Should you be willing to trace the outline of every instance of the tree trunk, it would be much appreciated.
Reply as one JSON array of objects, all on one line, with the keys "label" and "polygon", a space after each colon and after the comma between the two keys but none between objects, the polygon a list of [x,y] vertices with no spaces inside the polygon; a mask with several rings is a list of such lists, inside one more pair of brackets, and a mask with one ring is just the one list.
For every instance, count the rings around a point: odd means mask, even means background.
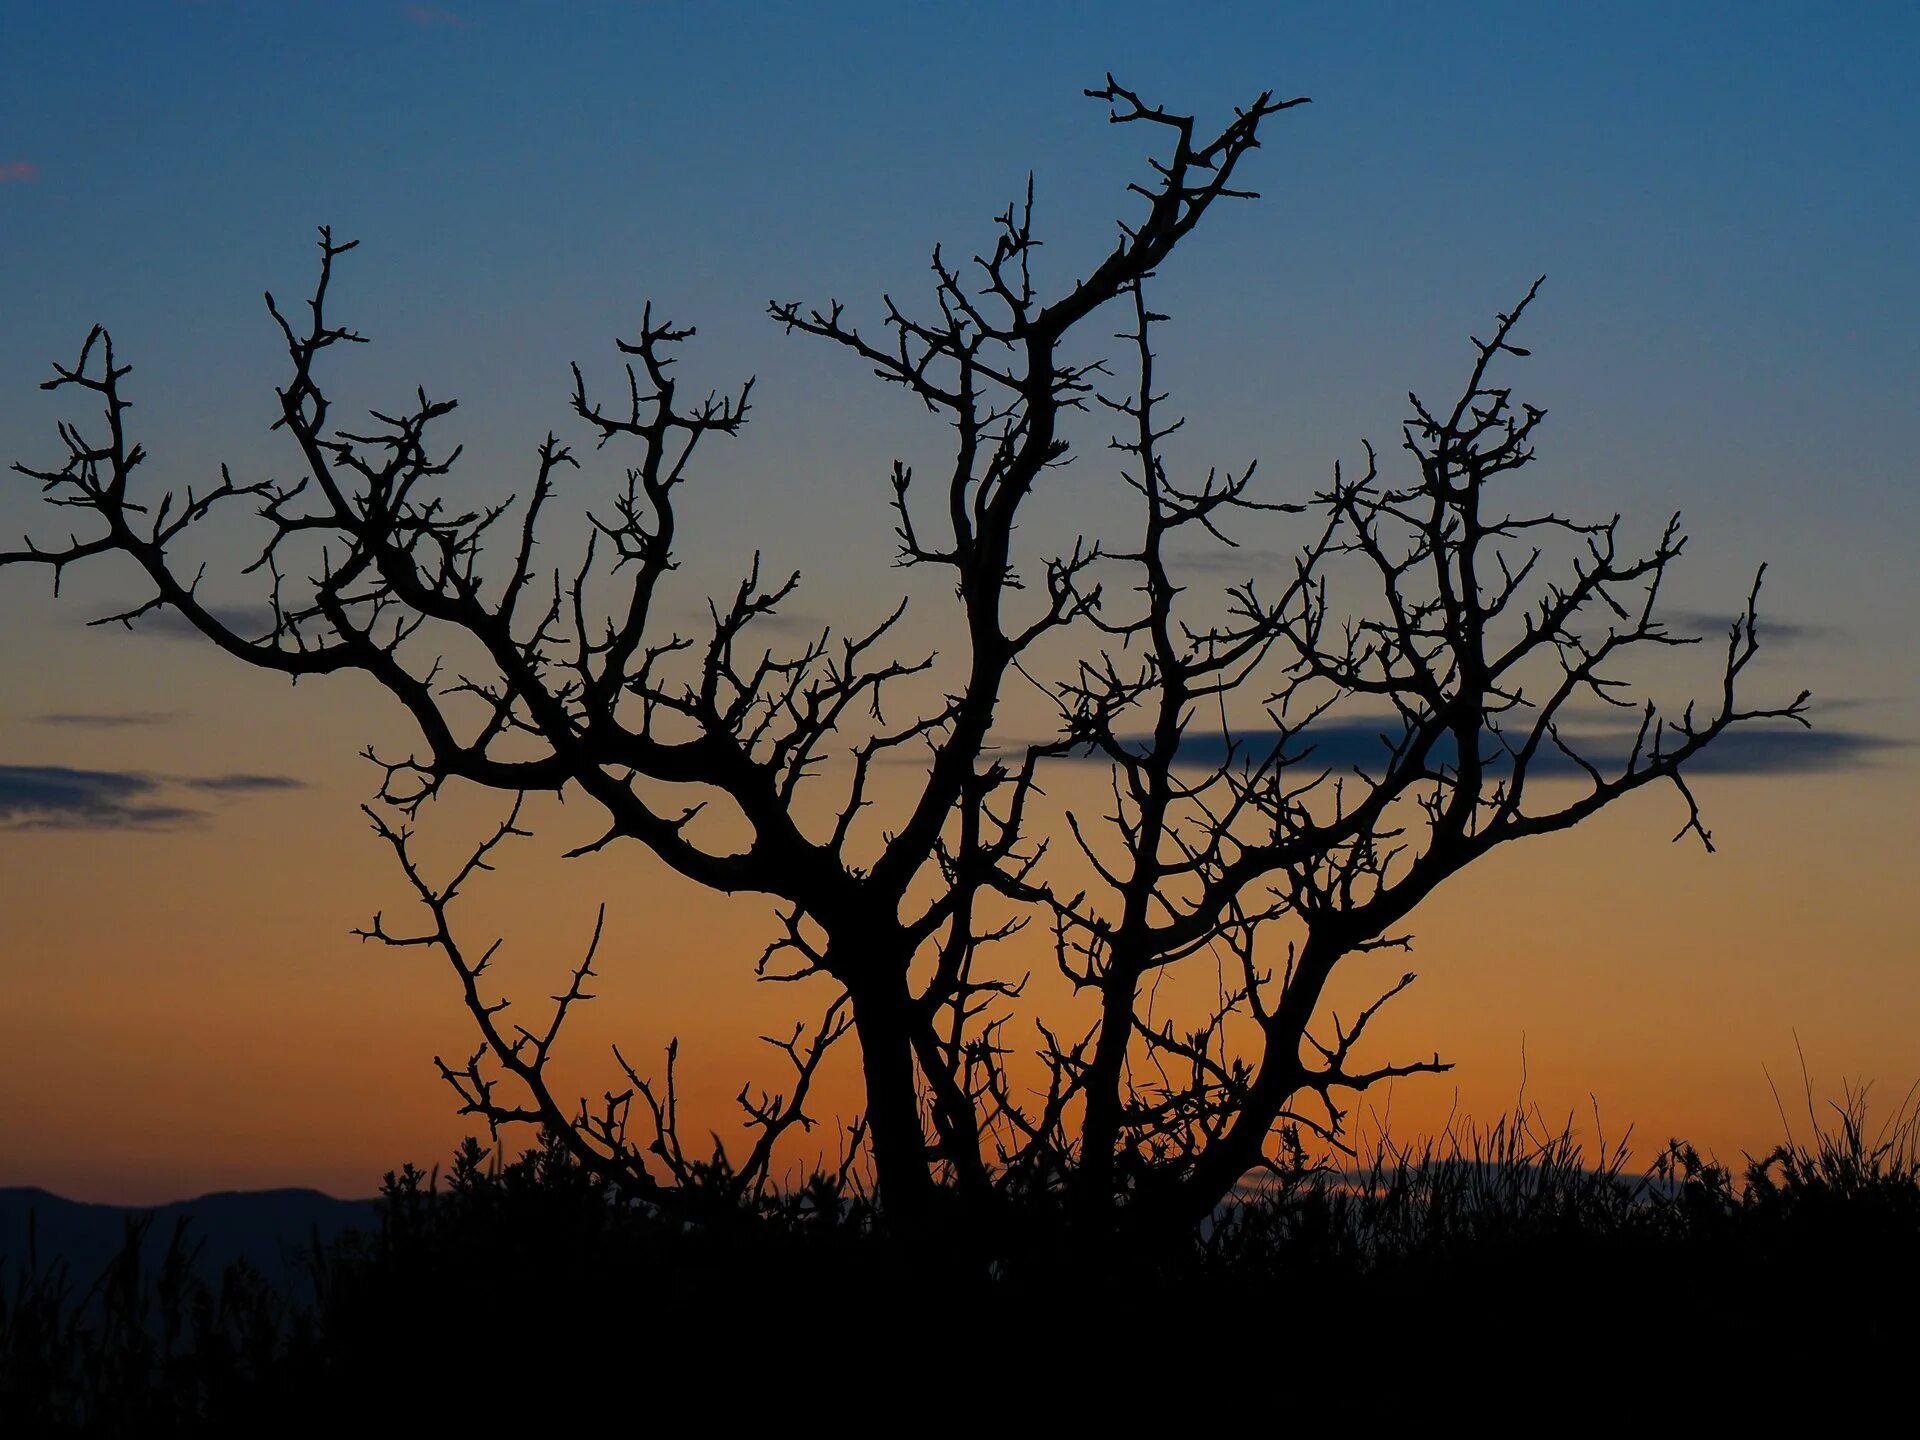
[{"label": "tree trunk", "polygon": [[1293,979],[1267,1022],[1263,1058],[1234,1123],[1203,1153],[1183,1188],[1171,1219],[1178,1224],[1198,1224],[1214,1213],[1242,1178],[1258,1163],[1281,1113],[1299,1091],[1306,1074],[1300,1060],[1301,1047],[1332,967],[1349,951],[1346,938],[1334,939],[1325,931],[1309,934],[1298,955]]},{"label": "tree trunk", "polygon": [[1080,1166],[1074,1184],[1077,1207],[1085,1218],[1096,1221],[1111,1214],[1116,1203],[1116,1159],[1127,1048],[1131,1040],[1135,987],[1130,973],[1110,972],[1104,996],[1101,1029],[1092,1063],[1083,1122]]},{"label": "tree trunk", "polygon": [[854,1024],[861,1051],[867,1122],[880,1202],[890,1219],[911,1226],[926,1213],[933,1199],[933,1179],[920,1117],[904,966],[898,973],[852,991]]}]

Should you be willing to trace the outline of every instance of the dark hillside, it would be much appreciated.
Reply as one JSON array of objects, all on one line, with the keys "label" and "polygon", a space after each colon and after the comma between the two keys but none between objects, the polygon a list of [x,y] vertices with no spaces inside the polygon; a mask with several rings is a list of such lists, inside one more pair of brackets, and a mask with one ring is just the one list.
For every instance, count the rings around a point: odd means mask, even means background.
[{"label": "dark hillside", "polygon": [[289,1284],[303,1272],[291,1253],[336,1241],[347,1229],[377,1226],[377,1205],[371,1200],[342,1200],[315,1190],[291,1188],[246,1192],[221,1192],[148,1208],[74,1201],[35,1187],[0,1187],[0,1261],[8,1270],[25,1263],[32,1242],[42,1263],[64,1260],[71,1274],[89,1283],[127,1245],[128,1227],[149,1216],[145,1253],[156,1263],[177,1225],[186,1222],[190,1241],[198,1245],[195,1273],[212,1282],[234,1263],[244,1261],[272,1283]]}]

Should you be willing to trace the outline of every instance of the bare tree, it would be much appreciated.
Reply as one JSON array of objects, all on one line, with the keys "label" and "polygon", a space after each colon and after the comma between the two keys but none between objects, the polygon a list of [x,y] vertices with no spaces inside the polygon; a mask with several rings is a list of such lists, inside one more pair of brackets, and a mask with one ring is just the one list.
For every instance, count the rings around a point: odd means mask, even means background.
[{"label": "bare tree", "polygon": [[[866,1142],[886,1213],[912,1225],[945,1187],[972,1205],[1009,1191],[1063,1196],[1090,1222],[1192,1223],[1259,1166],[1283,1162],[1302,1128],[1341,1141],[1340,1095],[1443,1063],[1358,1064],[1354,1046],[1403,978],[1349,1024],[1318,1029],[1326,982],[1342,958],[1405,944],[1396,927],[1443,881],[1504,842],[1564,829],[1656,781],[1679,789],[1691,834],[1709,839],[1683,777],[1688,762],[1736,723],[1804,717],[1805,702],[1746,708],[1735,691],[1759,644],[1752,596],[1730,631],[1718,694],[1673,719],[1625,695],[1611,668],[1625,651],[1690,643],[1663,628],[1654,602],[1684,542],[1676,519],[1644,555],[1622,549],[1617,526],[1509,513],[1496,487],[1529,462],[1542,411],[1516,403],[1492,376],[1534,291],[1496,323],[1456,400],[1433,410],[1415,400],[1402,485],[1367,469],[1298,504],[1257,499],[1252,468],[1183,483],[1170,473],[1145,284],[1218,200],[1251,196],[1235,177],[1269,119],[1300,102],[1262,94],[1213,136],[1109,80],[1090,95],[1162,143],[1115,244],[1080,281],[1048,299],[1033,278],[1032,193],[999,217],[993,247],[963,266],[933,252],[933,308],[918,317],[887,299],[881,329],[863,332],[840,305],[773,304],[777,323],[848,351],[952,428],[952,466],[929,486],[893,467],[901,564],[949,571],[966,643],[944,667],[894,644],[905,602],[868,629],[783,648],[754,643],[798,580],[765,581],[758,557],[699,637],[674,631],[658,598],[675,558],[677,496],[712,439],[740,432],[752,392],[685,394],[673,358],[692,333],[643,315],[616,404],[596,399],[576,367],[571,408],[599,444],[629,446],[635,459],[577,562],[561,574],[536,565],[538,523],[574,455],[548,434],[524,504],[468,508],[452,497],[434,426],[455,407],[426,395],[353,431],[334,427],[319,371],[328,351],[363,340],[332,317],[334,262],[354,247],[321,230],[319,281],[299,322],[267,299],[292,363],[276,422],[297,449],[303,476],[139,497],[123,364],[100,327],[45,387],[92,396],[105,428],[60,427],[67,455],[53,468],[16,467],[95,528],[0,557],[53,570],[116,552],[137,563],[152,593],[113,622],[169,606],[236,660],[295,676],[362,671],[412,715],[422,751],[384,758],[375,819],[431,920],[418,932],[373,921],[366,936],[441,950],[455,971],[482,1043],[469,1061],[440,1067],[469,1115],[552,1127],[580,1161],[637,1195],[662,1202],[708,1173],[679,1147],[672,1057],[658,1085],[619,1057],[625,1088],[573,1105],[552,1090],[546,1065],[571,1008],[590,997],[591,950],[541,1026],[513,1026],[448,921],[449,906],[519,825],[520,806],[449,881],[429,880],[411,854],[409,825],[453,779],[513,794],[577,790],[605,813],[602,847],[633,841],[707,889],[773,897],[784,931],[757,966],[765,980],[818,980],[831,993],[818,1021],[773,1039],[793,1071],[785,1093],[740,1092],[756,1141],[726,1182],[758,1192],[829,1048],[850,1031],[857,1039],[867,1107],[846,1156]],[[1126,545],[1086,536],[1065,554],[1022,568],[1012,540],[1026,501],[1070,452],[1066,420],[1102,406],[1113,414],[1141,525]],[[228,508],[257,511],[271,534],[249,571],[265,577],[273,623],[257,636],[232,627],[170,558],[192,527]],[[1191,606],[1174,547],[1260,510],[1311,519],[1310,537],[1290,564]],[[1058,964],[1093,1005],[1082,1018],[1036,1018],[1042,1090],[1029,1094],[1012,1067],[1023,981],[993,968],[994,946],[1037,915],[1051,924]],[[1112,811],[1064,825],[1093,881],[1071,885],[1036,819],[1045,775],[1092,759],[1111,770]],[[1180,1029],[1143,1001],[1163,972],[1225,959],[1231,964],[1214,1012]],[[996,713],[1018,676],[1037,680],[1059,708],[1058,734],[1010,749],[995,738]],[[876,764],[921,755],[906,802],[875,841],[861,824]],[[1112,397],[1106,362],[1079,359],[1088,325],[1124,312],[1136,382]],[[1596,700],[1634,715],[1630,743],[1605,756],[1564,730],[1570,706]],[[1370,763],[1317,758],[1316,745],[1359,712],[1383,737]],[[711,844],[695,821],[717,803],[743,843]],[[884,700],[932,688],[938,698],[893,720]],[[475,674],[448,674],[446,644],[482,658]],[[1042,659],[1069,643],[1082,658],[1051,680]],[[802,799],[837,786],[823,821]]]}]

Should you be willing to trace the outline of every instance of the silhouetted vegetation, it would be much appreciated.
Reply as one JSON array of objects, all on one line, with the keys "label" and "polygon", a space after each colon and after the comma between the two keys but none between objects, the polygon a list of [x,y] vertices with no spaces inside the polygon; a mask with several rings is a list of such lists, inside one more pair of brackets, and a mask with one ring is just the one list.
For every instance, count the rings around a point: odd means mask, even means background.
[{"label": "silhouetted vegetation", "polygon": [[99,1275],[82,1280],[60,1257],[42,1257],[35,1246],[0,1259],[0,1415],[11,1434],[57,1433],[69,1429],[131,1435],[187,1432],[211,1417],[238,1418],[250,1401],[290,1379],[293,1368],[314,1356],[313,1308],[291,1303],[244,1262],[235,1262],[212,1282],[196,1271],[194,1242],[184,1224],[174,1226],[155,1260],[149,1223],[131,1219],[121,1252]]},{"label": "silhouetted vegetation", "polygon": [[[841,631],[780,632],[779,616],[799,584],[746,557],[694,631],[678,623],[695,597],[674,594],[685,486],[749,419],[751,390],[682,385],[678,361],[694,332],[642,313],[610,393],[573,369],[571,418],[581,436],[632,461],[593,510],[589,544],[565,558],[539,532],[583,457],[548,433],[520,498],[463,495],[446,424],[456,405],[422,390],[343,428],[329,396],[337,362],[366,340],[337,316],[336,275],[354,245],[322,229],[317,280],[303,309],[266,303],[287,352],[273,428],[290,443],[294,477],[148,486],[125,360],[99,325],[45,385],[97,411],[61,425],[53,460],[19,466],[57,510],[59,532],[0,556],[54,577],[114,555],[142,576],[143,597],[101,624],[171,614],[239,663],[297,678],[360,673],[404,708],[420,737],[414,750],[380,755],[374,821],[420,903],[414,920],[373,918],[364,937],[441,956],[478,1033],[471,1053],[438,1062],[464,1113],[491,1127],[533,1125],[624,1198],[677,1215],[706,1209],[715,1183],[740,1206],[766,1204],[827,1051],[854,1036],[864,1093],[844,1149],[864,1153],[892,1228],[947,1238],[956,1205],[985,1244],[1013,1213],[1073,1212],[1078,1246],[1115,1232],[1168,1255],[1252,1174],[1284,1170],[1288,1132],[1340,1144],[1351,1096],[1397,1077],[1447,1069],[1440,1056],[1368,1057],[1367,1025],[1415,976],[1380,975],[1377,1000],[1342,1022],[1326,1002],[1336,969],[1408,947],[1404,924],[1426,897],[1500,848],[1563,831],[1652,786],[1676,792],[1679,836],[1711,840],[1686,776],[1729,731],[1807,724],[1806,693],[1751,700],[1759,579],[1732,605],[1699,701],[1659,706],[1624,666],[1700,640],[1663,620],[1662,588],[1687,543],[1677,515],[1636,542],[1619,520],[1565,516],[1525,496],[1545,410],[1516,398],[1502,372],[1528,354],[1515,337],[1539,281],[1470,344],[1463,382],[1434,404],[1410,395],[1397,477],[1369,444],[1317,490],[1262,491],[1252,461],[1194,465],[1156,369],[1154,279],[1221,203],[1237,203],[1264,131],[1303,102],[1260,93],[1211,129],[1108,78],[1090,94],[1114,126],[1153,145],[1110,247],[1055,273],[1035,231],[1032,183],[968,262],[934,250],[930,301],[916,310],[887,298],[864,329],[842,303],[771,302],[772,321],[848,357],[935,419],[946,454],[932,477],[897,460],[879,493],[894,509],[898,564],[922,577],[952,641],[938,656],[903,624],[906,597]],[[738,1091],[750,1141],[717,1172],[681,1146],[671,1045],[663,1072],[628,1063],[597,1097],[556,1090],[548,1063],[571,1012],[592,998],[599,937],[543,1016],[507,1015],[487,946],[463,944],[449,910],[519,828],[528,794],[580,796],[600,833],[575,853],[626,846],[717,895],[755,895],[779,917],[755,975],[818,993],[817,1018],[775,1038],[781,1079]],[[421,864],[411,829],[450,784],[501,792],[508,818],[450,874]],[[1113,455],[1115,505],[1087,505],[1105,529],[1036,547],[1033,500],[1075,456]],[[196,557],[225,517],[252,527],[253,608],[221,609]],[[1047,814],[1048,786],[1092,762],[1110,782],[1096,814]],[[1031,925],[1073,994],[1050,1011],[1009,939]],[[1176,1015],[1155,1006],[1164,976],[1198,971]],[[428,1206],[465,1224],[485,1190]],[[1043,696],[1038,720],[1019,719],[1015,694]],[[420,1246],[469,1232],[432,1221]],[[1258,524],[1275,547],[1232,550]],[[1221,560],[1238,584],[1202,583]]]},{"label": "silhouetted vegetation", "polygon": [[869,1402],[949,1340],[1062,1379],[1085,1404],[1098,1404],[1099,1382],[1132,1372],[1131,1348],[1200,1315],[1265,1364],[1311,1363],[1323,1378],[1350,1366],[1627,1364],[1680,1367],[1829,1357],[1860,1363],[1920,1338],[1905,1296],[1920,1279],[1920,1127],[1909,1105],[1876,1130],[1861,1092],[1850,1092],[1825,1123],[1733,1171],[1672,1143],[1645,1174],[1632,1171],[1624,1143],[1597,1153],[1523,1107],[1490,1128],[1464,1125],[1408,1150],[1382,1138],[1357,1167],[1297,1164],[1230,1202],[1182,1244],[1091,1247],[1055,1197],[1037,1197],[940,1236],[887,1232],[874,1209],[833,1175],[791,1191],[750,1195],[723,1165],[704,1168],[676,1216],[622,1199],[556,1136],[508,1164],[469,1140],[440,1178],[410,1167],[386,1177],[378,1226],[308,1250],[314,1299],[294,1305],[240,1263],[215,1280],[194,1273],[191,1238],[176,1230],[155,1262],[144,1225],[130,1224],[124,1252],[88,1287],[33,1253],[6,1257],[0,1283],[0,1411],[24,1433],[156,1434],[369,1415],[382,1395],[483,1388],[490,1406],[538,1405],[553,1374],[604,1376],[607,1385],[678,1392],[720,1360],[746,1385],[831,1385],[857,1351]]}]

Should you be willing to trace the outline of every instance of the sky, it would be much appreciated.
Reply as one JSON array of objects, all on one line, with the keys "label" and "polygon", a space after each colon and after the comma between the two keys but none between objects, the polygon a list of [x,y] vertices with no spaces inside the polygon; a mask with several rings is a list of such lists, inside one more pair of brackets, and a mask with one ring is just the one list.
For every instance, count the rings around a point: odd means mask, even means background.
[{"label": "sky", "polygon": [[[1733,1158],[1778,1136],[1777,1087],[1798,1114],[1802,1057],[1820,1092],[1871,1079],[1889,1102],[1920,1076],[1920,966],[1908,876],[1920,799],[1912,541],[1920,516],[1910,424],[1920,372],[1918,17],[1908,5],[1293,5],[495,3],[69,3],[0,17],[0,435],[6,460],[50,461],[67,407],[36,387],[101,321],[133,364],[134,422],[167,483],[289,466],[270,424],[281,359],[260,294],[302,295],[318,223],[361,242],[339,273],[340,312],[375,341],[336,370],[339,414],[425,387],[458,398],[465,484],[511,490],[549,426],[567,435],[568,362],[608,375],[645,302],[699,329],[685,372],[723,388],[757,375],[753,422],[689,494],[682,605],[734,580],[753,549],[804,574],[804,619],[860,619],[909,583],[889,567],[888,464],[939,456],[940,428],[856,366],[767,322],[767,300],[841,298],[871,320],[882,292],[922,296],[933,243],[971,254],[1033,173],[1044,280],[1069,282],[1108,248],[1143,146],[1080,93],[1104,76],[1216,121],[1267,88],[1313,100],[1274,119],[1247,175],[1264,198],[1219,210],[1155,281],[1167,378],[1200,461],[1257,458],[1276,496],[1298,498],[1372,437],[1390,452],[1410,389],[1436,394],[1460,378],[1467,338],[1545,273],[1515,385],[1549,411],[1538,468],[1547,494],[1647,539],[1679,508],[1695,537],[1669,596],[1678,613],[1718,624],[1767,560],[1765,686],[1816,692],[1817,743],[1729,764],[1699,782],[1720,853],[1668,843],[1681,818],[1670,794],[1646,794],[1580,831],[1497,856],[1416,913],[1418,984],[1381,1025],[1380,1049],[1445,1053],[1459,1068],[1395,1089],[1396,1130],[1499,1112],[1516,1094],[1656,1147],[1678,1134]],[[358,808],[375,781],[358,750],[406,731],[376,688],[352,679],[298,686],[245,672],[162,624],[130,634],[83,624],[136,596],[132,576],[75,574],[56,604],[41,573],[0,576],[0,1181],[119,1201],[288,1183],[366,1194],[386,1167],[442,1156],[463,1131],[430,1058],[471,1048],[451,977],[422,959],[361,946],[349,929],[405,897]],[[754,1037],[796,1016],[747,973],[770,931],[764,904],[704,897],[629,851],[560,863],[587,817],[541,811],[536,837],[472,904],[474,932],[506,933],[511,978],[540,995],[608,906],[607,982],[566,1057],[584,1090],[606,1085],[605,1041],[648,1055],[680,1035],[690,1107],[724,1127],[742,1078],[771,1073]],[[1095,441],[1083,469],[1035,507],[1039,534],[1072,530],[1113,480]],[[0,489],[0,532],[62,534],[18,475]],[[446,854],[498,810],[497,797],[454,796],[434,826]],[[239,609],[257,601],[214,534],[208,592]],[[568,481],[588,498],[618,478],[610,460]]]}]

